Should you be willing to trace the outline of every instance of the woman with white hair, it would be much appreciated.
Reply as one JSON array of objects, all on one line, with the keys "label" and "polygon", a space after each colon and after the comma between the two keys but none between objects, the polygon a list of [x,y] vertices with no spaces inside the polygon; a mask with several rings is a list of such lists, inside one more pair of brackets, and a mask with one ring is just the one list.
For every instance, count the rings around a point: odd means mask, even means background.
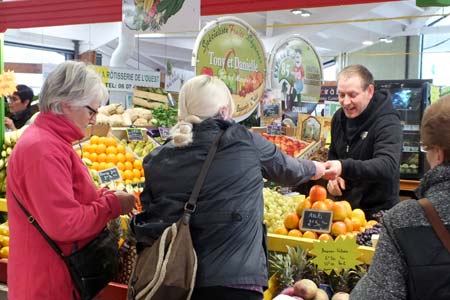
[{"label": "woman with white hair", "polygon": [[[219,78],[201,75],[188,80],[182,87],[179,98],[179,121],[172,130],[172,141],[154,150],[144,159],[145,185],[141,200],[147,220],[159,220],[165,223],[172,223],[181,217],[185,203],[189,198],[196,180],[213,140],[219,132],[224,131],[206,178],[199,195],[196,210],[192,215],[190,227],[194,245],[198,259],[198,267],[195,287],[191,300],[210,299],[219,300],[224,299],[243,300],[262,299],[262,290],[267,284],[267,250],[265,229],[263,223],[263,178],[291,186],[296,186],[312,178],[317,179],[323,175],[324,169],[321,163],[292,158],[282,153],[276,146],[259,135],[232,121],[232,116],[235,108],[229,89]],[[138,240],[156,239],[161,232],[155,232],[154,236],[137,236]]]},{"label": "woman with white hair", "polygon": [[121,191],[108,191],[96,188],[84,164],[73,148],[72,143],[83,138],[83,129],[96,122],[97,109],[108,97],[108,93],[98,75],[81,62],[67,61],[57,66],[55,70],[48,75],[40,94],[40,113],[32,124],[27,128],[14,148],[9,160],[7,181],[8,217],[11,233],[8,266],[8,298],[18,300],[31,300],[77,299],[77,291],[72,281],[65,263],[28,219],[16,201],[15,196],[35,219],[40,226],[65,254],[69,255],[73,249],[82,247],[94,238],[105,226],[109,220],[130,212],[135,207],[135,196]]}]

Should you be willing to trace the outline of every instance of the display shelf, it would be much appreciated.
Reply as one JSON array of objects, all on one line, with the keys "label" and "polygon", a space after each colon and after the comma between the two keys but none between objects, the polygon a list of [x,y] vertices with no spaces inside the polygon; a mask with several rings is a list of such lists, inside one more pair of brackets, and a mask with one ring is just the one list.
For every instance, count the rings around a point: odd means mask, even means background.
[{"label": "display shelf", "polygon": [[413,191],[417,188],[420,183],[420,181],[414,180],[409,180],[401,179],[400,182],[400,190],[403,191]]},{"label": "display shelf", "polygon": [[[268,250],[271,251],[283,252],[287,252],[286,246],[299,246],[303,249],[307,249],[309,250],[313,248],[314,243],[319,242],[318,240],[308,238],[294,237],[283,235],[274,234],[268,233]],[[359,260],[367,264],[371,263],[375,248],[371,247],[363,246],[359,246],[358,250],[361,254]]]}]

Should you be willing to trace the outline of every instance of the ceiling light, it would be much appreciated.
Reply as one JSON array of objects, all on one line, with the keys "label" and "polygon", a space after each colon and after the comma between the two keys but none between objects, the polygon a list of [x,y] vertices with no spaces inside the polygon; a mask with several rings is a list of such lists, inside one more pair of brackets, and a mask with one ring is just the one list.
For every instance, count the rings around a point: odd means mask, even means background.
[{"label": "ceiling light", "polygon": [[291,12],[292,13],[296,15],[301,15],[303,17],[307,17],[311,16],[311,13],[309,11],[301,9],[292,9]]},{"label": "ceiling light", "polygon": [[362,44],[366,46],[370,46],[373,45],[373,41],[367,40],[363,41]]},{"label": "ceiling light", "polygon": [[379,38],[379,41],[382,42],[387,43],[391,43],[393,42],[392,39],[391,39],[388,37],[383,37]]}]

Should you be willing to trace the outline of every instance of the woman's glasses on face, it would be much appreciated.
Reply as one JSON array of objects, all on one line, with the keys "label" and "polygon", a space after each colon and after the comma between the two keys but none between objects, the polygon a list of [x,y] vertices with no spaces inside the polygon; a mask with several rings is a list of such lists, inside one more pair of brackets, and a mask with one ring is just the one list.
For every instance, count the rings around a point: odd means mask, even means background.
[{"label": "woman's glasses on face", "polygon": [[85,105],[84,107],[89,110],[90,119],[93,119],[98,113],[99,112],[88,105]]},{"label": "woman's glasses on face", "polygon": [[421,143],[420,144],[420,151],[426,153],[428,151],[432,149],[432,146],[428,146]]},{"label": "woman's glasses on face", "polygon": [[20,101],[20,98],[18,96],[12,95],[14,96],[9,96],[6,98],[8,103],[19,101]]}]

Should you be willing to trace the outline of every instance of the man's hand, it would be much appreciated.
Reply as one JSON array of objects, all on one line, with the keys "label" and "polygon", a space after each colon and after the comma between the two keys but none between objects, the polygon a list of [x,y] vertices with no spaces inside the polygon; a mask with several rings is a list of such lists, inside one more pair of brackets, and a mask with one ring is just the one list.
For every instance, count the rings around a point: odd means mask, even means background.
[{"label": "man's hand", "polygon": [[8,128],[10,130],[16,130],[16,128],[14,124],[13,120],[7,117],[5,117],[4,120],[6,128]]},{"label": "man's hand", "polygon": [[327,185],[327,189],[330,194],[334,196],[342,196],[342,191],[345,190],[345,181],[343,178],[339,177],[338,177],[334,180],[330,180]]},{"label": "man's hand", "polygon": [[312,178],[311,176],[311,180],[317,180],[323,177],[325,173],[325,164],[321,162],[315,161],[312,162],[314,163],[316,170],[315,174]]},{"label": "man's hand", "polygon": [[327,180],[335,180],[336,178],[341,176],[342,172],[342,165],[340,161],[338,160],[333,160],[325,162],[325,173],[323,177],[321,177]]},{"label": "man's hand", "polygon": [[128,214],[133,211],[136,207],[136,197],[133,195],[123,191],[115,191],[114,193],[118,198],[122,209],[122,213],[120,214]]}]

